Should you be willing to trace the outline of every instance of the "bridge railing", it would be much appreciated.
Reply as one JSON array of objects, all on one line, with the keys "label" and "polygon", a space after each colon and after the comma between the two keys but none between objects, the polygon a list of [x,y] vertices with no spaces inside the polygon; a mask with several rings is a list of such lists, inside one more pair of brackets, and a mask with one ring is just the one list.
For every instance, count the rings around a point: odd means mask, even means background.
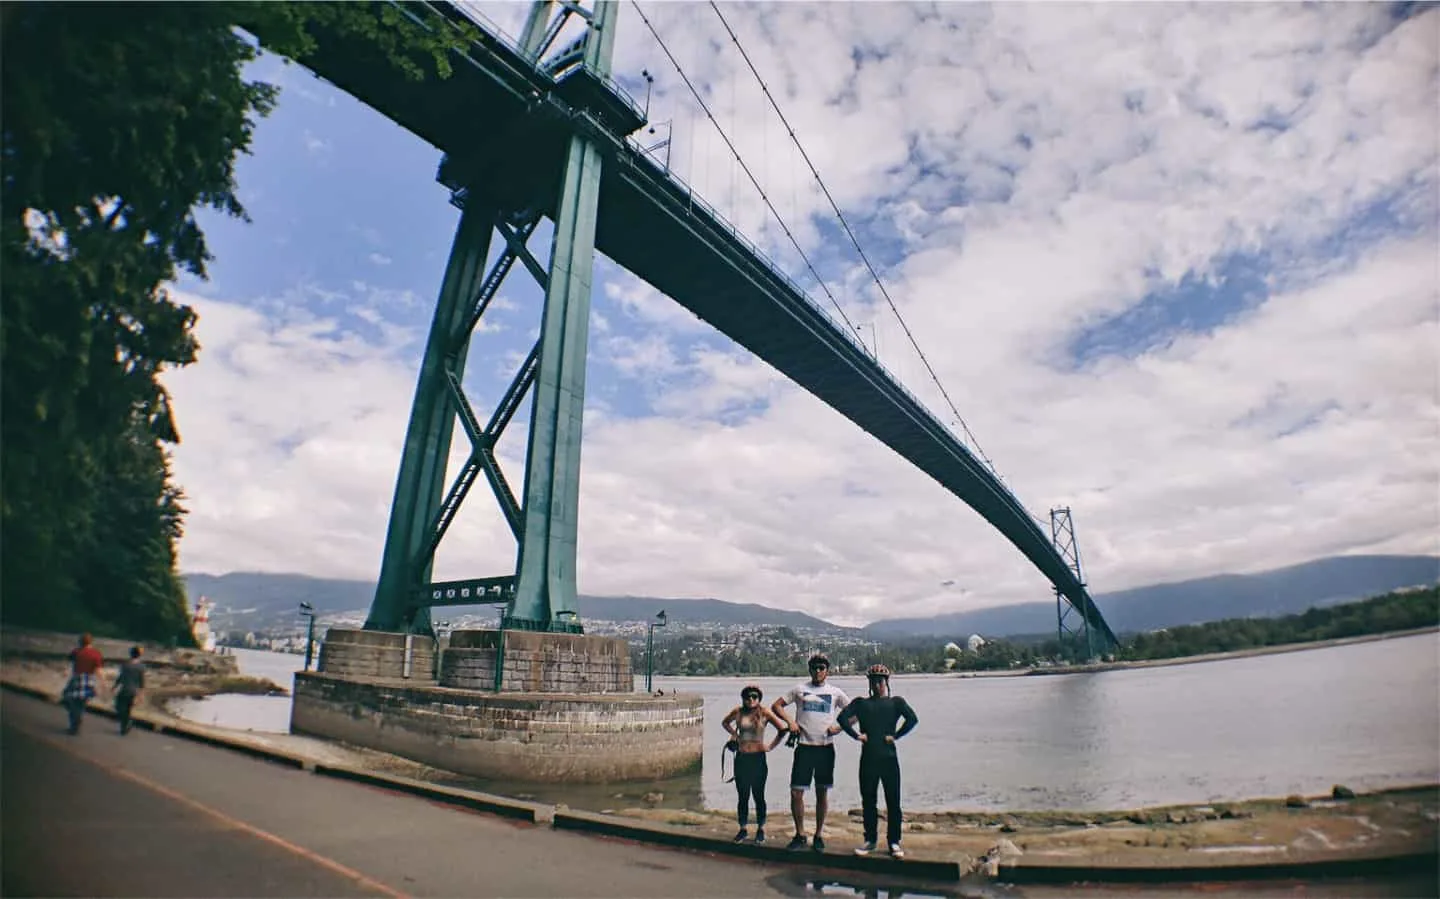
[{"label": "bridge railing", "polygon": [[[476,25],[486,30],[493,37],[523,58],[524,54],[521,49],[519,39],[504,30],[501,26],[479,9],[473,0],[450,0],[451,5],[466,15]],[[597,78],[637,113],[643,116],[643,105],[622,84],[610,75],[604,75]]]}]

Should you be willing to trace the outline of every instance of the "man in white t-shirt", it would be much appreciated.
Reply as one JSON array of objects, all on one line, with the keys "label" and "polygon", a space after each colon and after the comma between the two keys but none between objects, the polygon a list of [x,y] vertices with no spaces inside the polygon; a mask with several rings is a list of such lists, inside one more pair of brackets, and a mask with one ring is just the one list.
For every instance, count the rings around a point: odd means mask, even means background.
[{"label": "man in white t-shirt", "polygon": [[[838,715],[850,700],[840,688],[827,684],[829,662],[825,656],[816,654],[809,659],[810,681],[799,684],[774,702],[772,710],[787,721],[795,750],[790,784],[792,813],[796,834],[786,848],[793,850],[803,849],[808,845],[803,826],[805,793],[813,780],[816,790],[816,824],[811,849],[824,852],[823,827],[828,809],[828,791],[833,786],[835,753],[832,737],[841,730],[837,722]],[[793,718],[784,710],[787,705],[796,706],[796,713]]]}]

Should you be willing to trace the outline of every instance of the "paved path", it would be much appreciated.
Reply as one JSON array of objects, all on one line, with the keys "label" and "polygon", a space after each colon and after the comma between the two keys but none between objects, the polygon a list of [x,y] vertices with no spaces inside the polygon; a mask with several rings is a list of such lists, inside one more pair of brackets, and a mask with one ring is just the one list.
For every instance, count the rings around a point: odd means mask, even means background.
[{"label": "paved path", "polygon": [[1348,881],[1110,887],[1012,887],[983,883],[921,887],[848,877],[656,847],[520,824],[354,783],[327,778],[141,729],[121,738],[113,721],[91,714],[78,738],[64,735],[65,715],[60,706],[4,692],[0,705],[0,896],[290,897],[411,896],[611,897],[850,896],[1036,899],[1119,897],[1126,899],[1191,899],[1211,895],[1348,898],[1434,895],[1431,877],[1381,882]]},{"label": "paved path", "polygon": [[778,894],[766,881],[776,870],[765,865],[573,834],[514,823],[360,785],[326,778],[140,729],[120,738],[112,721],[89,715],[78,738],[65,735],[63,709],[9,693],[0,698],[0,829],[4,895],[91,896],[552,896],[587,897],[764,896]]}]

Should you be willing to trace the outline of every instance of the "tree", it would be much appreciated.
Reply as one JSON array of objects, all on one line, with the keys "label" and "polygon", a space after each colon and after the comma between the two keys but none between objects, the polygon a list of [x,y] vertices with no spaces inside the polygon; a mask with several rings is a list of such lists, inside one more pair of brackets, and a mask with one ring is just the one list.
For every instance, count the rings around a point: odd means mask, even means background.
[{"label": "tree", "polygon": [[235,27],[243,24],[272,49],[302,61],[325,37],[369,40],[406,76],[449,75],[448,53],[474,36],[452,28],[425,30],[391,4],[257,3],[153,4],[59,4],[35,2],[0,6],[0,85],[4,115],[0,131],[0,431],[0,531],[4,536],[0,611],[8,623],[118,633],[140,638],[188,640],[187,615],[174,552],[183,514],[181,491],[171,482],[166,445],[179,441],[170,401],[158,377],[164,370],[196,361],[195,310],[176,302],[166,287],[181,271],[203,278],[211,257],[195,213],[202,207],[245,219],[235,186],[235,160],[249,150],[255,123],[275,107],[277,87],[243,77],[258,45]]}]

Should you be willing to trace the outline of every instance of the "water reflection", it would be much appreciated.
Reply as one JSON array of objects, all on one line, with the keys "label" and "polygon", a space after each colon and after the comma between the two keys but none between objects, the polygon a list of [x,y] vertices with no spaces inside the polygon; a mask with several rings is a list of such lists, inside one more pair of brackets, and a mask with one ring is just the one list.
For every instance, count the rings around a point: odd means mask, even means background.
[{"label": "water reflection", "polygon": [[1017,899],[1025,895],[1013,886],[995,883],[983,878],[966,878],[956,883],[933,883],[900,876],[854,872],[839,874],[835,872],[791,868],[766,879],[766,883],[782,895],[796,897],[842,897],[849,899],[976,899]]}]

